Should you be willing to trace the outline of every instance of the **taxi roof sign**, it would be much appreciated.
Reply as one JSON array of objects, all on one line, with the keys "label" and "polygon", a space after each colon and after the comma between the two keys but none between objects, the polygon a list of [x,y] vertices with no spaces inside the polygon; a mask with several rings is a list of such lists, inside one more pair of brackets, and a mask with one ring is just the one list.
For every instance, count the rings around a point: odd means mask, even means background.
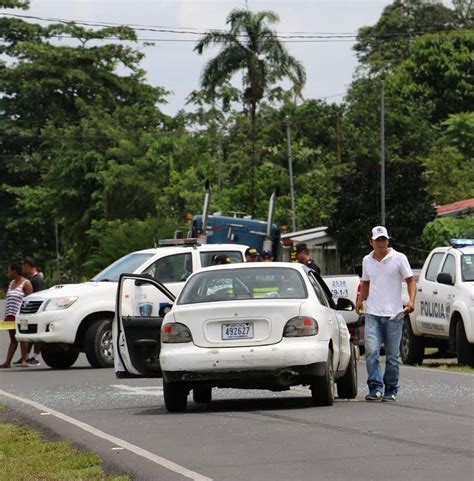
[{"label": "taxi roof sign", "polygon": [[459,247],[474,246],[474,239],[451,239],[451,245],[454,247]]}]

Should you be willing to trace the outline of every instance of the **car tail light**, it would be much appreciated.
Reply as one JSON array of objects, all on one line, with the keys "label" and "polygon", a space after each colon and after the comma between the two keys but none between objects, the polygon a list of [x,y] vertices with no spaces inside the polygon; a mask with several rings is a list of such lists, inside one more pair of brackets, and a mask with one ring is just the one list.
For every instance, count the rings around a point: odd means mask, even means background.
[{"label": "car tail light", "polygon": [[185,325],[178,323],[167,323],[162,325],[161,332],[161,339],[163,343],[181,343],[192,342],[192,336],[190,330]]},{"label": "car tail light", "polygon": [[286,323],[283,334],[284,337],[293,337],[312,336],[317,335],[319,330],[317,321],[311,317],[299,316],[291,319]]}]

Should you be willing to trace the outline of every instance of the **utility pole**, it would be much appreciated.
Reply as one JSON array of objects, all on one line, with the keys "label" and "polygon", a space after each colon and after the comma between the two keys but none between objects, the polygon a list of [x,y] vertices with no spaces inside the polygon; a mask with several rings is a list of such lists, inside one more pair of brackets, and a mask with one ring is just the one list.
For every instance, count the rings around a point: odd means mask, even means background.
[{"label": "utility pole", "polygon": [[56,219],[55,219],[54,223],[55,231],[55,238],[56,256],[57,268],[58,278],[62,277],[61,276],[60,271],[60,261],[59,244],[58,227],[58,223]]},{"label": "utility pole", "polygon": [[336,115],[336,164],[339,165],[342,163],[341,146],[341,128],[340,115],[339,108]]},{"label": "utility pole", "polygon": [[291,213],[292,215],[292,231],[296,233],[295,205],[294,196],[293,170],[292,163],[291,133],[290,128],[290,120],[289,116],[286,116],[287,130],[287,144],[288,160],[288,164],[290,184]]},{"label": "utility pole", "polygon": [[381,161],[381,171],[380,175],[381,185],[381,225],[385,226],[385,177],[385,139],[384,116],[384,86],[382,82],[381,97],[381,122],[380,139]]}]

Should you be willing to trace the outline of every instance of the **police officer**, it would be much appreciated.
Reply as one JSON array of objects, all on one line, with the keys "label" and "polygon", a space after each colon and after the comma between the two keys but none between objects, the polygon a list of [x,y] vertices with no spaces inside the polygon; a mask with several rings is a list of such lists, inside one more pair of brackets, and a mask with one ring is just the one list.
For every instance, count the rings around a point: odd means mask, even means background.
[{"label": "police officer", "polygon": [[271,252],[272,251],[265,250],[261,252],[260,261],[265,262],[272,262],[273,260],[273,256]]},{"label": "police officer", "polygon": [[252,247],[248,247],[245,252],[245,256],[246,262],[258,262],[259,258],[259,255],[258,250]]},{"label": "police officer", "polygon": [[220,255],[216,255],[213,259],[213,265],[222,265],[229,264],[231,263],[231,259],[229,256],[222,254]]},{"label": "police officer", "polygon": [[296,258],[297,262],[305,265],[315,271],[319,275],[321,275],[321,269],[314,262],[310,257],[308,248],[306,243],[299,243],[296,247]]}]

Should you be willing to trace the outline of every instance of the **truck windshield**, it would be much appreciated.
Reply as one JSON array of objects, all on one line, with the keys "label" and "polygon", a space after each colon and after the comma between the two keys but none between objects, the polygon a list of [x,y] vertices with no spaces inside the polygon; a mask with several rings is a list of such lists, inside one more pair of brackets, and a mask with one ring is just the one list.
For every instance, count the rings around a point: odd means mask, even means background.
[{"label": "truck windshield", "polygon": [[462,280],[465,282],[473,282],[474,280],[474,254],[464,254],[461,258],[461,264]]},{"label": "truck windshield", "polygon": [[305,299],[308,294],[302,276],[295,269],[285,268],[261,268],[231,269],[221,269],[198,273],[186,284],[178,300],[178,304],[190,304],[245,299]]},{"label": "truck windshield", "polygon": [[118,282],[120,274],[125,273],[133,273],[148,259],[154,255],[150,253],[131,253],[117,260],[94,277],[91,281],[98,282]]}]

